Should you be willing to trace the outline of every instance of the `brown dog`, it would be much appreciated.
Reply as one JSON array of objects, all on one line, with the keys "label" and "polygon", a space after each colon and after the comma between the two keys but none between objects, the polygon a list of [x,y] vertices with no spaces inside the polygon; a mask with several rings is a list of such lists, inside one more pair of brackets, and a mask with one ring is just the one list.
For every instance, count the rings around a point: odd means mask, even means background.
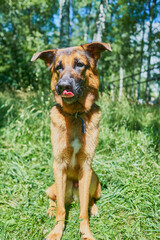
[{"label": "brown dog", "polygon": [[[51,135],[54,158],[53,168],[54,168],[55,183],[47,189],[47,194],[52,201],[57,201],[56,218],[56,225],[46,238],[49,240],[59,240],[61,239],[64,227],[65,215],[65,203],[69,202],[78,195],[80,200],[80,226],[81,236],[83,240],[95,240],[90,231],[88,216],[88,208],[89,202],[91,207],[91,214],[96,215],[98,211],[93,199],[98,199],[101,194],[101,186],[95,173],[92,169],[91,165],[98,139],[100,114],[100,108],[93,102],[98,99],[99,78],[96,68],[97,61],[100,57],[100,53],[106,50],[111,51],[110,45],[105,43],[94,42],[76,47],[48,50],[34,54],[31,61],[34,61],[39,58],[45,61],[50,70],[52,75],[51,82],[51,88],[54,93],[55,100],[57,104],[51,109]],[[55,203],[50,205],[55,207]]]}]

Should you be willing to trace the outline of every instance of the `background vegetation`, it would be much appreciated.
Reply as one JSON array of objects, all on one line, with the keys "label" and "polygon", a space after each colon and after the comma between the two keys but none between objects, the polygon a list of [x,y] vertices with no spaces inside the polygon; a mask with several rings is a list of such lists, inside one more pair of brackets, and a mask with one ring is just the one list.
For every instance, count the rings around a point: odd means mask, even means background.
[{"label": "background vegetation", "polygon": [[49,89],[49,76],[46,72],[46,70],[42,63],[34,64],[30,62],[33,53],[47,49],[61,47],[77,45],[93,41],[110,42],[113,50],[112,54],[105,53],[99,63],[99,68],[101,79],[101,83],[100,90],[110,93],[111,87],[119,88],[120,69],[123,69],[123,75],[125,88],[124,89],[131,98],[145,98],[149,101],[150,84],[155,81],[159,81],[159,69],[158,59],[160,47],[159,42],[159,25],[160,17],[159,12],[160,4],[159,0],[127,0],[86,0],[71,0],[50,1],[48,0],[33,0],[25,1],[7,0],[0,2],[0,17],[1,21],[0,26],[0,84],[1,88],[8,86],[13,89],[25,89],[29,88],[38,89],[43,88],[47,86]]},{"label": "background vegetation", "polygon": [[[99,217],[89,219],[92,231],[97,239],[107,240],[108,239],[134,239],[139,240],[144,239],[160,239],[160,186],[159,182],[160,176],[160,168],[159,164],[160,158],[160,109],[156,106],[138,106],[134,104],[129,104],[125,98],[120,102],[112,103],[105,94],[99,101],[102,111],[101,128],[98,146],[93,163],[93,168],[97,173],[102,184],[102,197],[97,203],[99,210]],[[53,174],[52,165],[53,161],[50,137],[50,127],[49,111],[52,105],[52,95],[48,92],[26,93],[19,91],[15,94],[8,94],[8,92],[0,95],[1,109],[1,118],[0,143],[1,147],[0,158],[1,170],[0,174],[1,182],[1,189],[0,240],[13,239],[19,240],[23,239],[32,240],[44,239],[45,235],[50,232],[54,224],[54,218],[49,219],[46,214],[49,204],[45,191],[48,186],[53,183]],[[69,206],[67,220],[66,221],[67,225],[62,239],[80,239],[79,226],[79,203]]]},{"label": "background vegetation", "polygon": [[[0,1],[0,135],[0,187],[1,191],[0,198],[1,213],[0,218],[0,240],[13,239],[19,240],[24,239],[30,240],[43,239],[53,227],[55,218],[49,219],[46,214],[49,204],[45,192],[46,188],[54,181],[52,166],[53,160],[50,137],[50,125],[49,112],[53,104],[53,97],[50,91],[50,75],[42,62],[34,63],[29,62],[34,53],[45,49],[76,45],[99,40],[105,42],[110,42],[113,50],[112,54],[104,53],[99,63],[101,97],[98,103],[102,109],[101,128],[99,142],[93,163],[93,167],[97,173],[102,184],[102,197],[97,203],[99,210],[99,217],[90,217],[91,229],[96,239],[109,240],[115,239],[138,240],[160,239],[160,163],[160,109],[158,103],[151,106],[144,102],[142,106],[133,100],[143,98],[148,102],[151,97],[151,83],[154,83],[159,95],[159,73],[158,54],[160,49],[159,40],[159,12],[160,2],[156,0],[126,0],[92,0],[53,1],[43,0],[18,1],[12,0]],[[79,226],[79,204],[77,203],[68,208],[65,232],[62,239],[80,239]],[[119,95],[121,87],[123,85],[123,95]]]}]

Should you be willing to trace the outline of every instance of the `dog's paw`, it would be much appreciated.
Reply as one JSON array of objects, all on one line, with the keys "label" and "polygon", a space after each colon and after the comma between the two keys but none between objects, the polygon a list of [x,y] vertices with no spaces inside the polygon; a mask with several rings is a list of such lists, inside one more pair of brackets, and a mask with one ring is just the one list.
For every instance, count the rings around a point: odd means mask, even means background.
[{"label": "dog's paw", "polygon": [[62,232],[57,232],[54,230],[52,230],[46,237],[45,239],[48,240],[60,240],[62,236]]},{"label": "dog's paw", "polygon": [[84,232],[82,229],[81,234],[81,239],[84,240],[95,240],[95,239],[92,234],[89,228],[90,227],[88,227],[84,229]]},{"label": "dog's paw", "polygon": [[62,236],[64,228],[64,222],[58,222],[57,226],[56,224],[53,230],[46,236],[46,240],[60,240]]},{"label": "dog's paw", "polygon": [[82,240],[95,240],[95,238],[82,238]]},{"label": "dog's paw", "polygon": [[99,216],[98,210],[98,206],[97,208],[96,204],[93,204],[90,209],[90,212],[92,216],[97,217]]},{"label": "dog's paw", "polygon": [[48,236],[47,235],[45,239],[48,240],[60,240],[61,238],[61,234],[55,233],[52,234],[52,231]]},{"label": "dog's paw", "polygon": [[81,220],[80,225],[81,239],[84,240],[95,240],[95,239],[92,234],[89,227],[88,221],[82,221]]},{"label": "dog's paw", "polygon": [[95,240],[95,239],[91,234],[87,235],[89,234],[83,234],[81,237],[82,240]]},{"label": "dog's paw", "polygon": [[56,203],[54,201],[50,200],[49,207],[47,213],[47,214],[50,218],[56,215]]}]

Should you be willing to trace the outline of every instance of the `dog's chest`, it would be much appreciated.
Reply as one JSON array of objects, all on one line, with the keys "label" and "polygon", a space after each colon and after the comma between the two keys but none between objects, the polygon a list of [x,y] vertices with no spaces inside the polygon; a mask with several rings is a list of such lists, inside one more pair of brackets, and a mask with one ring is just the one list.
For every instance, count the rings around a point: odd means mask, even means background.
[{"label": "dog's chest", "polygon": [[73,167],[76,165],[76,155],[79,151],[81,147],[81,143],[80,143],[79,139],[75,138],[77,139],[74,139],[71,143],[72,148],[73,146],[73,152],[70,164],[72,168]]}]

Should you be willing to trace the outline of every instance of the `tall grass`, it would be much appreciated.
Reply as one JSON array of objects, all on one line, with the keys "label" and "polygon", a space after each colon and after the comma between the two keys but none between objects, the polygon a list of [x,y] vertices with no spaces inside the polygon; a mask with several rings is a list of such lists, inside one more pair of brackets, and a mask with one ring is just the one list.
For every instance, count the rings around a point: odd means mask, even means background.
[{"label": "tall grass", "polygon": [[[97,240],[116,239],[160,239],[160,154],[160,108],[157,106],[138,106],[133,103],[129,103],[125,98],[120,102],[113,102],[105,95],[98,100],[102,110],[101,127],[99,142],[93,164],[93,168],[97,173],[102,184],[102,197],[97,203],[99,210],[99,217],[94,218],[90,216],[90,224],[92,232]],[[6,92],[0,94],[0,163],[1,167],[0,174],[1,193],[0,198],[1,211],[0,218],[0,239],[14,239],[19,240],[24,239],[33,240],[43,239],[46,234],[52,229],[54,222],[54,218],[49,219],[46,214],[49,203],[45,193],[46,188],[54,181],[52,166],[53,161],[50,137],[50,126],[49,111],[53,104],[52,94],[49,92],[26,93],[20,92],[12,93]],[[70,206],[67,212],[66,224],[66,228],[62,239],[66,240],[71,239],[80,240],[79,227],[79,203]]]}]

